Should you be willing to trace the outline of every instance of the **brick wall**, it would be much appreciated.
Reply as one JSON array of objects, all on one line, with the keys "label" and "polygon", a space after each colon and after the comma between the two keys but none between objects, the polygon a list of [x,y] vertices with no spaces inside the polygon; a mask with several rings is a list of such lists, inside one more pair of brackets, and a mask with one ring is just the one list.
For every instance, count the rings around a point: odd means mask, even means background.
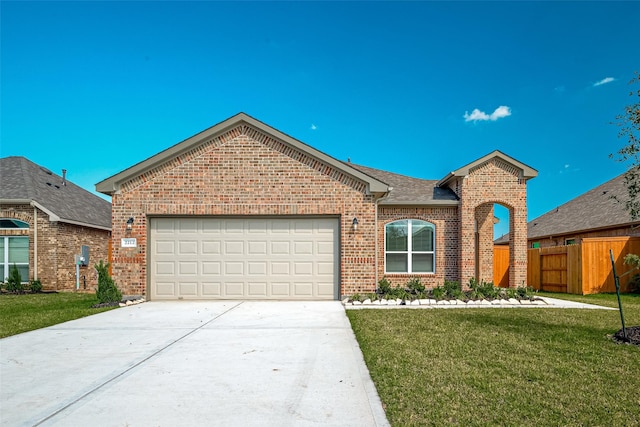
[{"label": "brick wall", "polygon": [[[38,209],[35,209],[37,220],[37,277],[42,283],[44,290],[70,291],[76,289],[74,255],[79,254],[82,245],[90,246],[90,265],[86,267],[80,267],[80,275],[86,278],[87,291],[93,291],[97,285],[97,275],[93,265],[102,259],[106,262],[110,232],[103,230],[57,222],[49,222],[49,215]],[[36,276],[34,255],[36,248],[36,235],[34,227],[34,208],[29,205],[1,205],[0,210],[0,217],[18,219],[29,223],[29,229],[1,230],[0,235],[4,236],[21,235],[29,237],[29,281]],[[84,281],[81,281],[81,290],[84,290]]]},{"label": "brick wall", "polygon": [[[289,215],[338,215],[341,219],[341,278],[341,294],[373,291],[375,287],[375,204],[372,196],[366,195],[365,184],[281,142],[261,133],[249,126],[242,125],[232,129],[124,184],[112,200],[113,234],[113,277],[126,294],[146,294],[147,280],[147,226],[149,216],[166,215],[249,215],[266,216]],[[120,239],[124,237],[136,237],[138,248],[120,248]],[[131,234],[125,233],[125,223],[130,216],[135,220]],[[351,223],[354,217],[358,218],[359,224],[357,232],[352,232]]]},{"label": "brick wall", "polygon": [[[425,286],[430,288],[443,284],[445,280],[458,280],[459,213],[456,207],[437,208],[380,206],[378,216],[378,229],[377,233],[378,249],[378,276],[379,280],[384,277],[394,286],[405,285],[407,281],[413,277],[418,277]],[[404,219],[417,219],[426,221],[435,225],[436,234],[435,253],[436,262],[435,273],[429,274],[385,274],[384,247],[385,225],[391,222]]]}]

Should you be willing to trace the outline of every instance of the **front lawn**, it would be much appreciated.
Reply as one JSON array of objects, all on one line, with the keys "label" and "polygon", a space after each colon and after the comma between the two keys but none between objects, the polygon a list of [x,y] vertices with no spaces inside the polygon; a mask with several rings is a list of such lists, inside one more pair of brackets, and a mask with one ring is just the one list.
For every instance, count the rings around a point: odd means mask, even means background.
[{"label": "front lawn", "polygon": [[48,293],[17,295],[0,294],[0,338],[17,334],[45,327],[109,310],[115,307],[110,307],[95,309],[90,307],[97,302],[95,294],[80,294],[66,292],[62,293]]},{"label": "front lawn", "polygon": [[[412,425],[638,425],[640,410],[640,349],[636,346],[615,344],[607,336],[620,329],[619,311],[538,308],[496,309],[375,309],[347,310],[348,315],[391,424],[399,426]],[[627,326],[640,325],[640,296],[623,295],[623,307]],[[615,294],[578,297],[564,295],[564,298],[616,307]],[[543,296],[560,297],[556,293]]]}]

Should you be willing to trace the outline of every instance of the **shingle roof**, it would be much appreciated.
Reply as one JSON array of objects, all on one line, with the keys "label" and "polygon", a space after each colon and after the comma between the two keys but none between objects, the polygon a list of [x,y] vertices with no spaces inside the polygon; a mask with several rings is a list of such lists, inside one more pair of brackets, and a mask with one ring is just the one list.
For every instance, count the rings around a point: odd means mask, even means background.
[{"label": "shingle roof", "polygon": [[[624,202],[627,198],[627,189],[624,183],[624,173],[550,211],[528,222],[528,240],[581,232],[588,230],[610,228],[640,222],[633,221],[625,207]],[[508,241],[508,234],[498,239],[495,243],[503,243]],[[618,202],[615,197],[623,202]]]},{"label": "shingle roof", "polygon": [[459,204],[459,200],[453,191],[446,187],[442,188],[437,186],[438,181],[415,178],[363,166],[350,163],[348,165],[387,184],[392,188],[387,196],[379,202],[382,205],[426,205],[455,206]]},{"label": "shingle roof", "polygon": [[0,202],[10,202],[35,203],[50,215],[54,215],[58,221],[111,230],[111,203],[87,191],[67,180],[65,186],[61,177],[23,157],[22,156],[0,158]]}]

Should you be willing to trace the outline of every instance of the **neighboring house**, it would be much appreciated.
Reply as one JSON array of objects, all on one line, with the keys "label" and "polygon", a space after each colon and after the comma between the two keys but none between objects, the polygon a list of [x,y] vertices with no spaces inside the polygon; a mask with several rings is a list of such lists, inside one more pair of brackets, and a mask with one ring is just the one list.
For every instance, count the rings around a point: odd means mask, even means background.
[{"label": "neighboring house", "polygon": [[[108,262],[108,247],[111,236],[111,206],[109,202],[89,192],[66,180],[65,171],[61,177],[23,157],[6,157],[0,159],[0,276],[3,280],[8,276],[10,266],[16,265],[24,282],[34,279],[40,280],[44,290],[75,290],[78,282],[81,290],[94,288],[97,284],[97,276],[93,265],[101,260]],[[82,255],[83,245],[86,259],[79,267],[79,283],[76,278],[76,255]]]},{"label": "neighboring house", "polygon": [[98,191],[112,196],[113,220],[113,277],[126,294],[144,294],[150,299],[337,299],[344,295],[375,291],[378,281],[385,277],[394,284],[402,285],[415,276],[430,288],[450,279],[467,283],[470,277],[493,279],[493,203],[499,203],[509,208],[511,215],[511,254],[510,285],[515,286],[526,281],[526,182],[538,173],[528,166],[496,150],[438,180],[424,180],[341,162],[247,115],[242,112],[95,185]]},{"label": "neighboring house", "polygon": [[[628,199],[627,188],[624,183],[624,173],[550,211],[528,222],[528,248],[541,248],[580,243],[583,238],[602,237],[640,236],[640,221],[631,219],[629,212],[626,210],[624,201]],[[510,241],[506,235],[496,240],[496,244],[506,244]]]}]

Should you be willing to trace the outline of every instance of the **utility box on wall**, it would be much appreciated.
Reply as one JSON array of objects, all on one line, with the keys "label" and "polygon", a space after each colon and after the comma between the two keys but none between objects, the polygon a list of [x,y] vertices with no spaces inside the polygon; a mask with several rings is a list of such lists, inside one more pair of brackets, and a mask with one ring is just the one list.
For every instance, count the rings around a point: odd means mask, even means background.
[{"label": "utility box on wall", "polygon": [[87,246],[83,245],[82,247],[81,245],[81,263],[80,265],[84,266],[88,266],[89,264],[89,257],[90,253],[89,246]]}]

